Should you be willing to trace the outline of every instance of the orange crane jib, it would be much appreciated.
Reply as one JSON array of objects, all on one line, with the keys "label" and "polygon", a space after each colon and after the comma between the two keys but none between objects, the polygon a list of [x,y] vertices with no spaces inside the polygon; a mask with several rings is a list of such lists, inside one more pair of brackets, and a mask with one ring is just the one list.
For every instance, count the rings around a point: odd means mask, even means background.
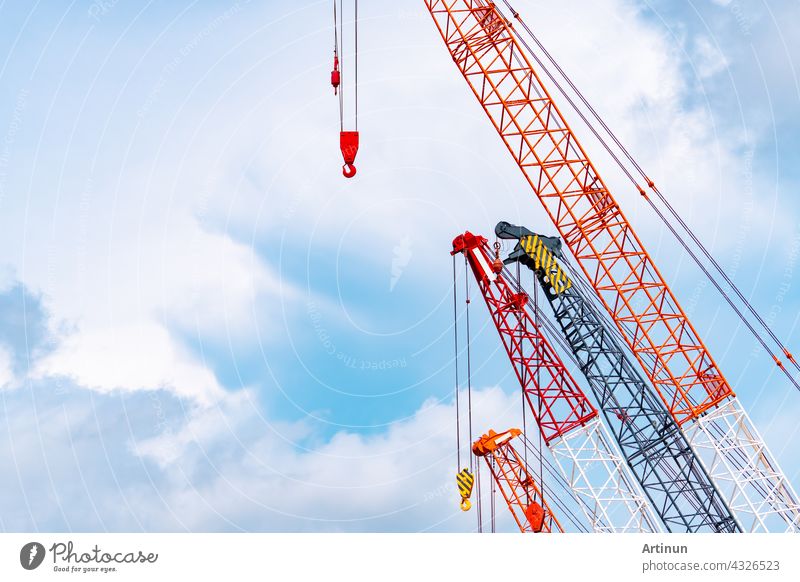
[{"label": "orange crane jib", "polygon": [[513,428],[499,434],[491,430],[473,443],[473,453],[477,456],[482,457],[493,452],[502,446],[506,444],[512,439],[520,435],[522,430]]},{"label": "orange crane jib", "polygon": [[520,429],[512,428],[500,433],[490,430],[474,442],[472,449],[475,455],[484,459],[498,488],[507,504],[517,525],[523,533],[563,532],[563,528],[552,512],[542,494],[541,489],[528,470],[523,459],[510,442],[523,433]]}]

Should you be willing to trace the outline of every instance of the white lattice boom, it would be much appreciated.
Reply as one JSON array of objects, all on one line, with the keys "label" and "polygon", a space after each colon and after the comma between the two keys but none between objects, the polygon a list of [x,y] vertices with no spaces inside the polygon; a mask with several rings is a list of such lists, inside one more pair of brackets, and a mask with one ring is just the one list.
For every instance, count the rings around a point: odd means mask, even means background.
[{"label": "white lattice boom", "polygon": [[607,432],[599,417],[578,429],[574,429],[558,440],[550,443],[550,449],[562,473],[567,480],[595,532],[614,533],[645,533],[662,531],[645,498],[639,491],[634,478]]},{"label": "white lattice boom", "polygon": [[737,516],[745,531],[754,532],[785,531],[800,531],[800,512],[796,501],[797,497],[785,476],[778,470],[771,453],[737,399],[732,399],[723,405],[691,423],[684,424],[684,429],[691,445]]}]

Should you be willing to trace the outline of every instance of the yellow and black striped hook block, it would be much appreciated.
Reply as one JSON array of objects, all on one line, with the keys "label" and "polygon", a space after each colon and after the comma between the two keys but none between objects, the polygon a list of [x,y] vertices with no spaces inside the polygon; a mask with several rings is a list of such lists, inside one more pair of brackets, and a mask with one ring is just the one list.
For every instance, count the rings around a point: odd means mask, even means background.
[{"label": "yellow and black striped hook block", "polygon": [[461,499],[460,508],[464,511],[468,511],[471,507],[470,497],[473,489],[474,481],[474,477],[467,468],[465,468],[456,475],[456,480]]}]

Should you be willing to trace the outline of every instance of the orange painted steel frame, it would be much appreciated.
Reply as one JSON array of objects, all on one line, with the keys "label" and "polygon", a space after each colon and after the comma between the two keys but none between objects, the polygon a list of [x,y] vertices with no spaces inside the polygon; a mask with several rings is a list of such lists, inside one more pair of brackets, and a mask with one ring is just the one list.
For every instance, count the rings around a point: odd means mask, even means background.
[{"label": "orange painted steel frame", "polygon": [[511,26],[491,3],[481,0],[424,0],[455,62],[568,246],[676,421],[681,425],[735,395],[641,243],[540,80],[525,53],[514,37]]},{"label": "orange painted steel frame", "polygon": [[[522,432],[518,429],[510,429],[498,434],[492,431],[484,435],[473,444],[473,451],[476,456],[483,457],[517,524],[523,533],[554,532],[563,532],[563,528],[551,510],[520,455],[509,442]],[[543,520],[540,527],[529,518],[529,507],[539,504],[544,511]]]}]

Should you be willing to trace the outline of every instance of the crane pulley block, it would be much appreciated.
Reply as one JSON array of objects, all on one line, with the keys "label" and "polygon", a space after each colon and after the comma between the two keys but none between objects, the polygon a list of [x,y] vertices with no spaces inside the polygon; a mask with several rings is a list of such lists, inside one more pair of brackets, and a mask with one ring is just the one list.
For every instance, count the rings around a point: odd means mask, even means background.
[{"label": "crane pulley block", "polygon": [[469,499],[471,496],[474,484],[474,477],[467,467],[456,474],[456,480],[461,499],[460,508],[461,506],[462,511],[468,511],[471,507],[471,503]]},{"label": "crane pulley block", "polygon": [[344,161],[343,174],[346,178],[353,178],[356,174],[356,169],[354,165],[355,160],[359,147],[359,131],[342,131],[340,134],[340,147]]},{"label": "crane pulley block", "polygon": [[530,525],[531,529],[534,533],[540,533],[543,528],[545,516],[545,512],[542,506],[533,500],[526,508],[524,512],[527,519]]},{"label": "crane pulley block", "polygon": [[334,63],[333,68],[331,74],[331,83],[334,89],[335,95],[338,95],[338,91],[341,81],[341,74],[339,68],[339,59],[337,55],[334,55]]}]

